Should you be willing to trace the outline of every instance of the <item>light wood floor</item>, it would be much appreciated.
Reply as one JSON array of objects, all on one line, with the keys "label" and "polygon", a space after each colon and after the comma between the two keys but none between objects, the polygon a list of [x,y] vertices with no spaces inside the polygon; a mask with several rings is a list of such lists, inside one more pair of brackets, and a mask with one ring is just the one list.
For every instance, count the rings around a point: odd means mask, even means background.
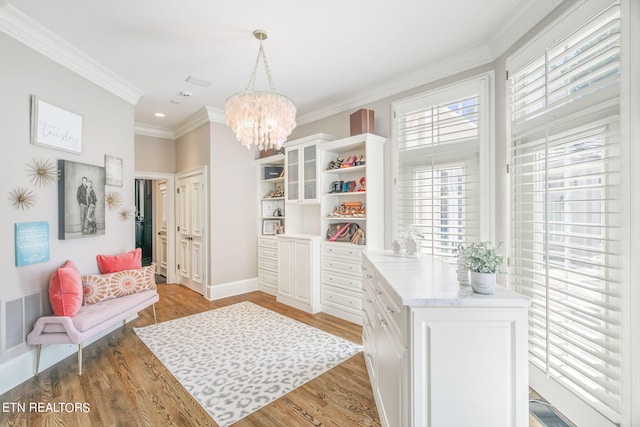
[{"label": "light wood floor", "polygon": [[[138,318],[97,341],[84,349],[83,376],[77,376],[77,357],[73,355],[4,394],[0,396],[0,403],[24,403],[27,411],[0,411],[0,426],[66,426],[217,426],[211,418],[155,357],[131,329],[153,323],[152,309],[142,311]],[[360,353],[345,362],[236,423],[236,427],[327,426],[343,427],[356,426],[381,426],[362,354]],[[161,300],[156,304],[158,322],[165,321],[243,301],[252,302],[353,342],[361,344],[361,327],[323,313],[312,315],[276,302],[274,297],[261,292],[255,292],[210,302],[183,286],[162,283],[158,288]],[[41,412],[29,411],[29,404],[48,404],[85,404],[89,411],[67,412],[63,410]],[[540,427],[539,423],[530,416],[530,427]]]},{"label": "light wood floor", "polygon": [[[3,413],[0,406],[0,426],[128,426],[217,426],[211,418],[155,357],[133,332],[132,327],[153,324],[152,310],[148,307],[137,319],[84,348],[83,376],[77,376],[77,357],[73,355],[1,396],[0,402],[21,402],[26,404],[27,412]],[[350,359],[235,424],[239,427],[324,426],[380,426],[362,352]],[[180,285],[159,284],[160,301],[156,305],[157,317],[160,322],[244,301],[252,302],[356,343],[361,343],[361,327],[323,313],[312,315],[276,302],[274,297],[261,292],[255,292],[215,301],[209,301]],[[89,413],[40,413],[27,411],[31,402],[58,403],[89,403]]]}]

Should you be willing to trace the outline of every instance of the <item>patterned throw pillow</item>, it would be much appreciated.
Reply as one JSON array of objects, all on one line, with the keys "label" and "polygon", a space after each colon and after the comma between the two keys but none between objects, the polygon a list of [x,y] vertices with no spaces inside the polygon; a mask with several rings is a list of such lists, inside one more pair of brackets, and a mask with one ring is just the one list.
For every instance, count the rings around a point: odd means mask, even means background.
[{"label": "patterned throw pillow", "polygon": [[155,262],[149,266],[138,269],[119,271],[121,272],[97,275],[86,275],[82,276],[82,282],[84,290],[84,303],[87,305],[94,304],[102,301],[135,293],[145,290],[156,289],[155,276]]}]

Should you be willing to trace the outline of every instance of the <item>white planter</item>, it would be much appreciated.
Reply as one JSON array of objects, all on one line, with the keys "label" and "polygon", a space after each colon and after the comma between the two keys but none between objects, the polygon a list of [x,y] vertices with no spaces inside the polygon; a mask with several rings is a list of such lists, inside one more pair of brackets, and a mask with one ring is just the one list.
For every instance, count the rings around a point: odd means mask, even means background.
[{"label": "white planter", "polygon": [[481,273],[470,271],[469,273],[470,279],[470,283],[473,291],[477,293],[484,294],[492,294],[495,292],[496,280],[496,273]]}]

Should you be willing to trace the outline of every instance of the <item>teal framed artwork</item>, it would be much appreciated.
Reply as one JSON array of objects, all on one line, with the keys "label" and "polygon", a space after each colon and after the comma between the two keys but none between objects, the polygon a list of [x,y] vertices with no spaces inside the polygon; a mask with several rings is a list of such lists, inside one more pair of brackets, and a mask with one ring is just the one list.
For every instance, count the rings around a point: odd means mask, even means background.
[{"label": "teal framed artwork", "polygon": [[49,222],[28,222],[26,223],[15,223],[15,262],[17,267],[38,263],[49,261],[50,257],[49,234]]}]

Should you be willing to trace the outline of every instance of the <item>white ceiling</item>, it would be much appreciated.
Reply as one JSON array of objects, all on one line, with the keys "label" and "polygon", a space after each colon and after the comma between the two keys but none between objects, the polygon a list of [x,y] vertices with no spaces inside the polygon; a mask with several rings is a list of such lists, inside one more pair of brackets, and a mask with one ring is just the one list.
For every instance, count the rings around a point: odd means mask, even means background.
[{"label": "white ceiling", "polygon": [[[305,122],[360,105],[421,84],[438,77],[440,71],[449,72],[492,61],[563,0],[455,0],[326,0],[322,1],[288,0],[180,0],[116,0],[99,2],[83,0],[0,0],[2,12],[17,16],[46,33],[48,29],[127,83],[140,96],[135,109],[136,124],[174,130],[186,119],[204,106],[223,115],[225,98],[246,87],[260,44],[252,35],[254,29],[265,29],[268,34],[264,47],[277,91],[290,97],[298,106],[298,122]],[[184,81],[189,75],[212,82],[208,89]],[[256,89],[268,89],[262,66],[258,74]],[[194,94],[188,98],[180,96],[180,91],[190,91]],[[153,116],[155,112],[166,113],[164,120]]]}]

